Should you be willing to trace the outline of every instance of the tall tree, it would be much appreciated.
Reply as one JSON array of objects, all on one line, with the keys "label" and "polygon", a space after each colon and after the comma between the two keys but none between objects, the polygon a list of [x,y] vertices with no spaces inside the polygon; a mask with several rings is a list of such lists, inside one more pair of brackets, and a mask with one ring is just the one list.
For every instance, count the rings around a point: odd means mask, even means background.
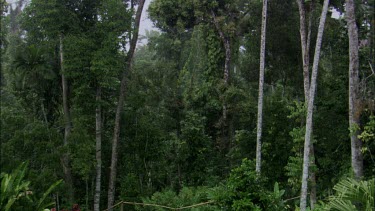
[{"label": "tall tree", "polygon": [[[300,37],[302,53],[303,68],[303,72],[304,90],[305,105],[308,105],[309,100],[310,80],[310,48],[311,40],[312,20],[314,5],[314,0],[310,1],[310,14],[308,19],[307,28],[306,25],[306,12],[307,12],[306,8],[305,1],[301,0],[297,0],[298,7],[299,11],[300,23]],[[316,201],[316,179],[315,172],[310,169],[309,178],[311,183],[310,200],[310,204],[312,210]],[[311,142],[310,149],[311,165],[315,165],[314,150],[314,144]]]},{"label": "tall tree", "polygon": [[[213,10],[211,10],[211,14],[214,22],[215,27],[219,34],[219,36],[223,44],[225,51],[224,73],[223,77],[224,83],[224,85],[227,89],[229,82],[230,65],[231,61],[231,48],[230,37],[224,34],[223,30],[222,29],[219,24],[219,22]],[[226,125],[227,121],[227,106],[225,102],[223,104],[223,117],[222,115],[223,120],[222,121],[224,126]]]},{"label": "tall tree", "polygon": [[[66,76],[64,72],[64,55],[63,36],[61,33],[59,37],[60,46],[59,50],[60,60],[61,75],[62,89],[63,107],[64,119],[64,139],[63,143],[64,147],[68,147],[69,139],[69,138],[71,134],[72,126],[72,122],[71,118],[69,105],[68,100],[68,84]],[[66,181],[69,189],[69,199],[72,203],[74,200],[73,180],[70,165],[70,160],[69,155],[68,153],[64,153],[62,159],[62,163]]]},{"label": "tall tree", "polygon": [[315,49],[312,72],[311,81],[309,92],[309,98],[307,110],[306,125],[305,140],[304,147],[303,164],[302,181],[301,190],[300,207],[301,211],[305,211],[306,209],[307,194],[308,188],[307,186],[308,182],[309,169],[310,161],[310,151],[311,139],[313,120],[313,112],[317,78],[321,47],[324,29],[326,17],[328,9],[329,0],[324,0],[323,7],[320,19]]},{"label": "tall tree", "polygon": [[65,54],[65,45],[64,47],[65,36],[73,33],[78,24],[76,10],[78,10],[77,6],[68,0],[60,1],[47,1],[33,0],[25,10],[25,18],[23,24],[28,34],[29,39],[33,38],[36,43],[40,42],[44,39],[57,44],[56,48],[59,52],[55,55],[58,55],[60,63],[60,71],[62,91],[61,94],[62,100],[64,127],[64,134],[63,141],[64,151],[61,158],[65,180],[68,188],[69,200],[72,204],[73,202],[74,196],[72,172],[70,161],[69,147],[68,146],[70,137],[72,130],[72,122],[69,103],[69,88],[68,77],[66,73]]},{"label": "tall tree", "polygon": [[262,142],[261,141],[262,131],[263,109],[263,104],[264,80],[265,58],[265,52],[266,36],[266,32],[267,10],[267,0],[263,0],[262,18],[261,35],[260,59],[259,81],[259,89],[258,104],[257,125],[257,132],[256,153],[256,171],[260,176],[261,170],[261,146]]},{"label": "tall tree", "polygon": [[141,17],[145,1],[146,0],[140,0],[138,6],[136,13],[134,27],[132,31],[132,35],[130,43],[130,48],[126,56],[126,68],[123,72],[120,86],[120,90],[116,112],[114,127],[114,131],[112,145],[112,150],[110,171],[110,175],[108,191],[108,211],[112,211],[112,207],[114,202],[116,183],[117,164],[118,156],[118,151],[117,151],[119,139],[120,131],[120,124],[121,116],[126,89],[127,73],[131,71],[134,53],[138,39],[138,34],[140,22]]},{"label": "tall tree", "polygon": [[355,178],[358,180],[363,176],[363,156],[361,151],[362,145],[362,141],[357,137],[360,133],[359,128],[360,123],[361,107],[361,102],[359,94],[360,89],[359,72],[359,53],[358,46],[359,42],[358,35],[358,28],[356,23],[355,12],[355,5],[354,0],[346,0],[346,15],[345,15],[347,23],[349,42],[349,125],[351,132],[350,136],[351,140],[351,163],[354,173]]}]

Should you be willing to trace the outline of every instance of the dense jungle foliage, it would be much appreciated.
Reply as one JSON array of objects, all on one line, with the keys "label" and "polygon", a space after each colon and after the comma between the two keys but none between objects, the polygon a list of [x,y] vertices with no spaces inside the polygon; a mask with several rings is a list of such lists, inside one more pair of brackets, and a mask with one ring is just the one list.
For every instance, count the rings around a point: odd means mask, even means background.
[{"label": "dense jungle foliage", "polygon": [[[304,89],[304,53],[301,47],[301,4],[304,8],[310,49],[307,70],[312,75],[314,56],[324,0],[272,0],[268,1],[254,0],[152,0],[147,9],[149,16],[157,30],[151,30],[138,37],[144,0],[25,0],[9,1],[1,0],[1,12],[1,162],[0,210],[20,210],[69,209],[78,204],[81,210],[104,210],[122,201],[162,205],[175,208],[204,203],[185,210],[300,210],[301,186],[304,162],[304,149],[308,104]],[[316,82],[315,102],[311,105],[313,109],[313,125],[309,155],[308,210],[375,210],[375,67],[374,0],[331,0],[324,28]],[[260,138],[257,133],[260,66],[262,59],[264,63],[263,109]],[[351,74],[353,52],[349,22],[357,26],[358,75]],[[166,210],[168,208],[126,204],[123,210]],[[348,21],[347,8],[352,2],[355,9],[355,21]],[[354,104],[357,121],[353,125],[349,100]],[[261,162],[257,164],[257,139],[261,140]],[[352,102],[351,87],[353,79],[357,84],[356,96]],[[353,140],[357,140],[360,158],[353,154]],[[265,39],[264,61],[261,53],[263,34]],[[261,29],[266,14],[266,35]],[[362,169],[354,166],[353,161],[362,164]],[[268,11],[262,16],[264,5],[268,5]],[[112,210],[121,210],[119,205]]]}]

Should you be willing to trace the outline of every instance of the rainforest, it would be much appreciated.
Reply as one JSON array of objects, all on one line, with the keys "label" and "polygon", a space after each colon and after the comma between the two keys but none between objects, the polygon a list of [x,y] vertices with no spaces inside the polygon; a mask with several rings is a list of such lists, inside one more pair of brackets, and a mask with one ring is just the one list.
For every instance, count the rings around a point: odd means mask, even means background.
[{"label": "rainforest", "polygon": [[375,211],[375,31],[374,0],[0,0],[1,25],[0,120],[1,157],[0,162],[0,211],[81,211],[168,210],[205,211],[218,210],[281,211],[285,210],[306,211],[334,210],[339,211]]}]

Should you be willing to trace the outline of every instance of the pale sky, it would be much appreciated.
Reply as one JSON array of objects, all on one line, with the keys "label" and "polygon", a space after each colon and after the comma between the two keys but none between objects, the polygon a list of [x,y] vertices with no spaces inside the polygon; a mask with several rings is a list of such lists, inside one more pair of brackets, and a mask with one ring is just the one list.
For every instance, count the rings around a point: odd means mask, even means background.
[{"label": "pale sky", "polygon": [[153,24],[149,18],[148,19],[148,14],[147,10],[152,0],[146,0],[145,3],[142,14],[140,29],[140,34],[144,35],[146,30],[157,30],[153,25]]},{"label": "pale sky", "polygon": [[[146,30],[158,30],[158,29],[154,27],[152,22],[151,21],[148,17],[148,13],[147,10],[152,0],[146,0],[145,3],[142,14],[141,19],[140,27],[139,32],[140,37],[142,37],[142,35],[145,35]],[[145,40],[143,40],[139,43],[143,44],[147,44],[147,41]]]}]

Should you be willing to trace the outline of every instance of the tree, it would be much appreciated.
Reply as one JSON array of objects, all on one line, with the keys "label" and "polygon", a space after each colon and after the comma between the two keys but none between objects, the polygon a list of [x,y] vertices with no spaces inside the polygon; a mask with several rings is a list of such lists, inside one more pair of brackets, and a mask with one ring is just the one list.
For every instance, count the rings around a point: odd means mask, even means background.
[{"label": "tree", "polygon": [[267,10],[267,0],[263,0],[262,20],[261,35],[260,61],[259,85],[258,107],[257,126],[257,134],[256,155],[256,171],[260,176],[261,170],[261,141],[262,131],[263,109],[263,92],[264,80],[265,58],[265,54],[266,32]]},{"label": "tree", "polygon": [[355,8],[354,0],[346,0],[346,15],[345,15],[347,23],[349,42],[349,122],[351,145],[351,163],[355,178],[358,180],[363,176],[363,156],[361,151],[362,145],[362,141],[357,137],[360,133],[359,128],[360,124],[361,108],[360,92],[359,69],[359,50],[358,46],[359,42],[358,35],[358,28],[356,23]]},{"label": "tree", "polygon": [[[64,139],[63,144],[66,148],[67,147],[69,142],[69,138],[71,134],[72,126],[72,122],[68,100],[68,84],[66,76],[64,70],[64,55],[63,40],[63,36],[64,35],[60,34],[59,38],[60,46],[59,44],[60,64],[61,71],[62,93],[63,102],[64,124],[65,122],[64,131]],[[70,201],[73,202],[74,200],[74,196],[73,181],[72,174],[70,166],[70,159],[68,154],[64,152],[62,159],[62,163],[66,181],[70,190]]]},{"label": "tree", "polygon": [[118,145],[120,133],[120,125],[121,115],[123,107],[124,98],[125,98],[127,74],[129,72],[131,72],[134,53],[138,39],[138,34],[140,22],[141,17],[145,0],[140,0],[138,6],[136,14],[135,19],[134,27],[132,31],[132,35],[130,44],[130,48],[126,56],[126,68],[123,72],[120,86],[120,90],[116,112],[112,145],[111,165],[110,170],[110,176],[108,190],[108,210],[112,211],[112,207],[114,202],[116,183],[117,166],[118,154]]},{"label": "tree", "polygon": [[304,147],[302,180],[301,191],[300,207],[301,211],[306,211],[307,192],[308,188],[307,187],[307,181],[309,173],[310,157],[310,150],[312,129],[314,101],[316,89],[317,77],[320,55],[322,41],[324,29],[325,24],[326,16],[328,9],[329,0],[324,0],[323,7],[320,19],[317,38],[316,43],[314,58],[309,95],[308,107],[307,108],[306,127]]},{"label": "tree", "polygon": [[[223,44],[225,52],[224,73],[223,77],[224,85],[227,90],[229,83],[229,82],[231,58],[231,45],[230,36],[224,34],[223,30],[220,26],[216,16],[213,10],[211,10],[211,14],[214,22],[215,27],[219,34],[219,36]],[[223,105],[223,109],[222,114],[223,112],[222,121],[224,126],[226,126],[227,122],[227,116],[228,114],[226,102],[224,102]]]},{"label": "tree", "polygon": [[[71,168],[68,144],[72,129],[72,120],[70,112],[69,99],[69,83],[66,75],[64,59],[65,55],[64,48],[64,37],[75,30],[77,26],[76,20],[77,16],[74,13],[74,9],[70,6],[77,6],[68,1],[51,1],[47,2],[35,0],[30,3],[26,9],[23,23],[24,27],[27,31],[29,36],[32,37],[36,34],[38,40],[43,40],[43,37],[52,40],[57,41],[58,45],[61,82],[62,89],[61,94],[63,111],[64,125],[64,132],[63,145],[66,150],[62,155],[61,159],[61,163],[63,167],[65,178],[69,191],[69,199],[72,203],[74,200],[74,189],[72,172]],[[49,13],[45,12],[49,10]]]},{"label": "tree", "polygon": [[[101,206],[102,186],[102,181],[104,177],[102,172],[103,162],[105,154],[106,145],[101,143],[108,137],[107,134],[105,118],[112,114],[110,107],[115,106],[110,103],[114,101],[114,97],[111,93],[115,90],[118,83],[118,74],[123,67],[122,54],[119,44],[125,43],[124,35],[129,29],[131,21],[129,21],[130,12],[127,8],[127,3],[115,0],[104,0],[100,4],[86,5],[91,8],[92,13],[86,15],[93,18],[92,22],[86,25],[87,29],[81,33],[83,34],[73,38],[77,43],[72,44],[72,51],[78,52],[70,56],[72,72],[76,72],[75,85],[81,91],[76,94],[78,99],[80,95],[86,99],[89,95],[95,95],[95,100],[94,107],[90,102],[93,98],[88,99],[86,103],[77,99],[75,103],[78,108],[90,112],[79,115],[81,116],[87,114],[87,118],[91,120],[92,113],[95,109],[95,128],[86,125],[89,135],[95,129],[95,179],[93,199],[93,206],[95,211],[99,211]],[[87,63],[78,61],[75,58],[81,58]],[[86,94],[82,94],[82,90],[88,89],[84,92]],[[77,63],[81,65],[77,69]],[[85,72],[89,66],[89,72]]]},{"label": "tree", "polygon": [[[305,102],[308,103],[308,99],[310,87],[310,83],[309,62],[311,34],[312,11],[310,11],[310,14],[308,23],[308,27],[306,29],[306,10],[305,1],[301,0],[297,0],[298,8],[299,8],[300,22],[300,34],[302,54],[303,68],[304,90]],[[310,8],[313,8],[313,5],[311,5]],[[313,4],[314,0],[310,3]]]},{"label": "tree", "polygon": [[[312,21],[314,6],[314,0],[310,1],[310,13],[307,25],[308,25],[306,28],[306,5],[305,1],[297,0],[299,10],[300,20],[300,37],[302,53],[303,69],[304,93],[305,103],[307,107],[309,101],[310,79],[310,69],[309,71],[310,63],[310,49],[311,39]],[[315,173],[311,168],[310,170],[309,177],[311,182],[310,203],[311,209],[313,209],[316,202],[316,182]],[[310,147],[311,165],[315,165],[314,150],[314,145],[312,142]]]},{"label": "tree", "polygon": [[96,95],[96,102],[97,104],[95,117],[96,121],[96,177],[95,186],[94,207],[94,211],[99,211],[100,209],[100,205],[101,185],[101,178],[102,170],[101,172],[102,164],[102,146],[101,148],[102,142],[102,121],[101,117],[102,117],[101,98],[101,89],[100,85],[98,85]]},{"label": "tree", "polygon": [[209,66],[213,71],[217,71],[215,77],[220,69],[222,75],[221,79],[217,85],[221,93],[219,97],[222,105],[221,112],[221,116],[215,124],[220,131],[221,137],[218,137],[218,142],[225,153],[229,152],[232,144],[234,131],[233,122],[231,118],[232,114],[230,110],[230,105],[226,102],[228,97],[232,79],[232,74],[234,67],[235,56],[237,52],[236,48],[239,44],[244,30],[241,29],[241,24],[249,12],[248,6],[245,2],[240,0],[232,1],[213,1],[209,0],[201,1],[183,1],[157,0],[152,3],[150,7],[150,14],[151,18],[161,30],[182,37],[185,35],[190,35],[193,28],[198,25],[208,28],[214,28],[214,36],[208,36],[206,42],[215,41],[219,41],[219,46],[215,46],[216,49],[208,49],[209,63],[214,63],[215,67]]}]

